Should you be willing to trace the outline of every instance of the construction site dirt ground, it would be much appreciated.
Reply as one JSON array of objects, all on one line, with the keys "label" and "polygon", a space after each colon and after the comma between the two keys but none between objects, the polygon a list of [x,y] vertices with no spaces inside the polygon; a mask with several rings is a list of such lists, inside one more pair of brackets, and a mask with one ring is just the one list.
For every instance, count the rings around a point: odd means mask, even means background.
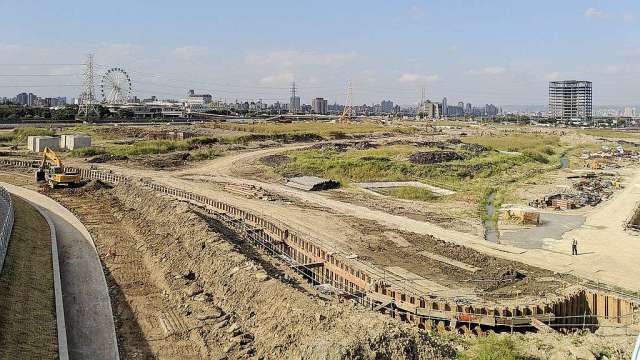
[{"label": "construction site dirt ground", "polygon": [[[601,273],[593,274],[588,265],[581,261],[568,261],[569,245],[565,236],[548,246],[532,246],[542,251],[538,252],[515,249],[493,247],[482,239],[483,233],[477,206],[470,202],[438,202],[428,203],[375,196],[353,189],[335,190],[320,194],[303,192],[288,187],[258,164],[263,157],[311,146],[306,144],[270,145],[266,148],[243,149],[231,151],[216,159],[191,163],[187,166],[156,171],[125,162],[93,164],[98,168],[142,178],[150,178],[163,184],[189,190],[214,198],[223,199],[243,208],[253,209],[260,213],[292,225],[295,229],[311,236],[328,241],[340,249],[351,252],[377,265],[385,267],[397,265],[451,289],[479,290],[478,295],[490,298],[487,288],[501,294],[500,287],[509,294],[526,295],[542,292],[535,284],[537,276],[548,280],[548,274],[528,271],[524,264],[557,273],[569,272],[587,278],[618,285],[631,283],[621,278],[603,277]],[[446,241],[452,247],[465,246],[470,254],[480,253],[504,261],[500,271],[470,273],[466,271],[451,271],[452,265],[426,258],[420,252],[431,251],[428,239]],[[500,272],[512,273],[517,269],[525,275],[528,284],[521,289],[518,284],[501,283]],[[274,196],[259,198],[228,191],[227,185],[250,186]],[[410,237],[409,246],[399,246],[387,237],[367,230],[373,228],[403,237]],[[577,282],[573,280],[557,279],[542,286],[550,291]],[[551,185],[538,185],[540,194],[550,186],[561,183],[562,171],[550,174]],[[395,141],[416,141],[413,137],[404,135],[380,140],[384,142]],[[460,256],[455,250],[439,249],[437,254],[456,258]],[[597,252],[588,249],[595,245],[589,242],[581,245],[587,258]],[[391,264],[384,251],[396,254],[402,264]],[[453,134],[435,135],[432,139],[445,139]],[[466,129],[470,133],[483,133],[484,130]],[[576,141],[588,141],[576,135]],[[574,265],[579,266],[580,272],[575,273]],[[430,267],[421,266],[427,261]],[[488,286],[489,281],[497,285]],[[473,263],[485,262],[469,260]],[[80,165],[83,161],[74,161]]]},{"label": "construction site dirt ground", "polygon": [[[409,351],[403,346],[389,358],[453,359],[456,352],[473,354],[478,340],[442,334],[432,337],[418,336],[413,328],[382,315],[331,299],[320,299],[304,280],[282,264],[241,241],[203,214],[182,204],[161,206],[168,201],[163,197],[105,188],[99,184],[91,184],[87,187],[73,190],[58,189],[47,194],[65,205],[81,219],[93,236],[107,276],[116,322],[121,358],[244,358],[249,354],[255,354],[257,358],[364,358],[386,357],[382,349],[396,347],[394,341],[414,343]],[[538,359],[580,359],[597,354],[608,354],[610,359],[625,359],[633,344],[635,334],[610,332],[603,327],[597,334],[545,334],[499,335],[514,342],[522,353]],[[29,171],[20,170],[0,173],[0,180],[35,189]],[[393,244],[403,243],[395,237]]]},{"label": "construction site dirt ground", "polygon": [[[555,240],[537,245],[519,243],[521,236],[511,242],[514,246],[492,244],[484,240],[477,204],[472,202],[438,202],[428,203],[377,196],[352,188],[316,193],[302,191],[285,186],[281,177],[260,164],[261,158],[310,147],[309,143],[278,144],[270,143],[264,148],[260,145],[230,149],[213,160],[193,161],[160,170],[136,162],[120,161],[92,165],[97,168],[127,175],[134,179],[151,179],[160,184],[189,191],[251,211],[261,216],[283,223],[310,238],[320,239],[327,244],[387,271],[405,274],[409,282],[417,277],[430,281],[433,286],[421,284],[423,291],[476,301],[506,302],[549,298],[586,279],[633,291],[640,289],[640,273],[635,260],[640,252],[637,236],[625,230],[622,225],[640,201],[640,171],[632,164],[621,170],[624,187],[599,206],[560,213],[584,217],[584,222],[553,234]],[[567,183],[568,170],[557,169],[548,173],[546,177],[525,183],[516,196],[521,199],[537,198]],[[511,133],[508,128],[465,127],[434,135],[434,139],[445,139],[463,134],[492,137]],[[564,136],[562,142],[593,145],[594,137],[557,131],[540,130],[545,134]],[[579,242],[580,256],[570,256],[570,243],[575,236]],[[52,193],[70,207],[81,206],[66,199],[67,194],[63,190]],[[211,351],[197,342],[187,351]],[[380,141],[404,141],[412,136],[397,136],[393,139],[385,138]],[[20,170],[25,184],[30,183],[32,174]],[[87,166],[83,159],[74,159],[69,164]],[[126,209],[114,218],[124,223]],[[96,222],[100,216],[89,216],[89,222]],[[141,277],[156,277],[153,270]],[[125,301],[133,303],[123,290]],[[156,347],[151,353],[166,351]],[[135,237],[134,232],[119,236]],[[145,331],[130,329],[131,334]],[[113,190],[98,190],[107,194]]]}]

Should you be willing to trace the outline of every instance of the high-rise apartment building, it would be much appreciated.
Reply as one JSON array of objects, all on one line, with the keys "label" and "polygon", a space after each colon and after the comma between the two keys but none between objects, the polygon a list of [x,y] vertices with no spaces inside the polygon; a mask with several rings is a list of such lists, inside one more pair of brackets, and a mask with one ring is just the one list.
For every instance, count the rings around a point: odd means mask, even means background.
[{"label": "high-rise apartment building", "polygon": [[566,121],[575,120],[592,121],[592,83],[589,81],[568,80],[570,81],[553,81],[549,83],[549,116],[556,119]]},{"label": "high-rise apartment building", "polygon": [[312,109],[313,113],[318,114],[327,114],[328,110],[328,103],[326,99],[322,98],[316,98],[312,99]]},{"label": "high-rise apartment building", "polygon": [[444,97],[442,101],[442,115],[446,117],[448,114],[448,106],[447,97]]},{"label": "high-rise apartment building", "polygon": [[385,113],[389,114],[394,112],[394,105],[393,101],[389,100],[383,100],[380,105],[381,105],[381,110],[384,114]]}]

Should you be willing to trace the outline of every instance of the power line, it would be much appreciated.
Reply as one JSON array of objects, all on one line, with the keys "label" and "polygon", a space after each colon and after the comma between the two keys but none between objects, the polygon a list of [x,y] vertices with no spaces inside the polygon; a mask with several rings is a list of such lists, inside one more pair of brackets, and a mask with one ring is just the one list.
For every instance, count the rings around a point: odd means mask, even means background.
[{"label": "power line", "polygon": [[80,87],[83,85],[81,84],[58,84],[54,85],[0,85],[0,88],[42,88],[61,87]]},{"label": "power line", "polygon": [[41,63],[43,64],[32,64],[18,63],[14,64],[10,63],[3,63],[5,64],[0,63],[0,66],[82,66],[86,64],[67,64],[61,63],[57,64],[53,63],[51,64],[47,64]]},{"label": "power line", "polygon": [[54,77],[73,76],[80,76],[83,74],[0,74],[0,77]]}]

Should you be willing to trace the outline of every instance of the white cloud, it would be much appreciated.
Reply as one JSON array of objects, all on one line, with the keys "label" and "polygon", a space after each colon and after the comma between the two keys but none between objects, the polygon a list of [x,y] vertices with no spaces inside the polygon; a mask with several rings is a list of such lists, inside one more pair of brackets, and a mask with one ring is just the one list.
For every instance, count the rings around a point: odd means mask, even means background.
[{"label": "white cloud", "polygon": [[563,77],[561,72],[553,72],[544,75],[544,79],[548,81],[552,81],[559,80]]},{"label": "white cloud", "polygon": [[427,75],[418,74],[414,73],[404,73],[399,77],[397,81],[404,83],[427,82],[433,82],[439,80],[439,75],[435,74]]},{"label": "white cloud", "polygon": [[603,69],[603,73],[607,75],[615,75],[620,74],[623,70],[623,66],[619,65],[608,65]]},{"label": "white cloud", "polygon": [[466,71],[467,76],[468,75],[489,75],[489,76],[502,74],[506,72],[506,68],[498,66],[493,66],[495,67],[487,67],[480,69],[473,69]]},{"label": "white cloud", "polygon": [[267,76],[260,79],[260,82],[264,84],[275,84],[273,85],[287,84],[291,82],[295,79],[294,74],[290,72],[286,72],[284,73],[280,73]]},{"label": "white cloud", "polygon": [[268,65],[278,65],[288,67],[299,65],[338,65],[355,60],[361,56],[356,52],[334,53],[313,52],[291,51],[272,51],[274,52],[262,53],[252,53],[247,56],[247,62],[251,64]]},{"label": "white cloud", "polygon": [[598,10],[594,8],[589,8],[585,10],[584,15],[585,17],[590,18],[603,18],[607,16],[607,15],[605,12]]},{"label": "white cloud", "polygon": [[423,18],[426,14],[426,13],[423,7],[418,5],[412,5],[409,10],[409,15],[414,19],[418,19]]},{"label": "white cloud", "polygon": [[620,21],[629,22],[635,22],[635,15],[630,12],[626,12],[616,13],[599,10],[595,8],[589,8],[584,11],[584,16],[589,19],[600,19]]},{"label": "white cloud", "polygon": [[209,51],[209,48],[205,46],[187,46],[183,47],[179,47],[174,49],[172,53],[177,58],[184,61],[191,61],[198,58],[208,55]]}]

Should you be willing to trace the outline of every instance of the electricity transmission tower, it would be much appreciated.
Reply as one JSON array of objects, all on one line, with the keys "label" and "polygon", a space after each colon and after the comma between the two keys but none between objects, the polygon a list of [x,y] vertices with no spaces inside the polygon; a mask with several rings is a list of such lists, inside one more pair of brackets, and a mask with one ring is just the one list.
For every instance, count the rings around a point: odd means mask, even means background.
[{"label": "electricity transmission tower", "polygon": [[343,113],[340,117],[338,122],[348,122],[349,119],[353,116],[352,97],[352,85],[351,81],[347,81],[347,89],[346,102]]},{"label": "electricity transmission tower", "polygon": [[94,54],[88,54],[85,65],[85,69],[83,77],[83,90],[80,96],[80,102],[78,112],[78,117],[88,118],[93,115],[100,116],[95,98],[94,69]]},{"label": "electricity transmission tower", "polygon": [[293,80],[292,85],[290,92],[291,94],[289,108],[289,114],[293,114],[297,113],[299,109],[298,108],[299,104],[296,104],[296,89],[295,80],[294,82]]}]

